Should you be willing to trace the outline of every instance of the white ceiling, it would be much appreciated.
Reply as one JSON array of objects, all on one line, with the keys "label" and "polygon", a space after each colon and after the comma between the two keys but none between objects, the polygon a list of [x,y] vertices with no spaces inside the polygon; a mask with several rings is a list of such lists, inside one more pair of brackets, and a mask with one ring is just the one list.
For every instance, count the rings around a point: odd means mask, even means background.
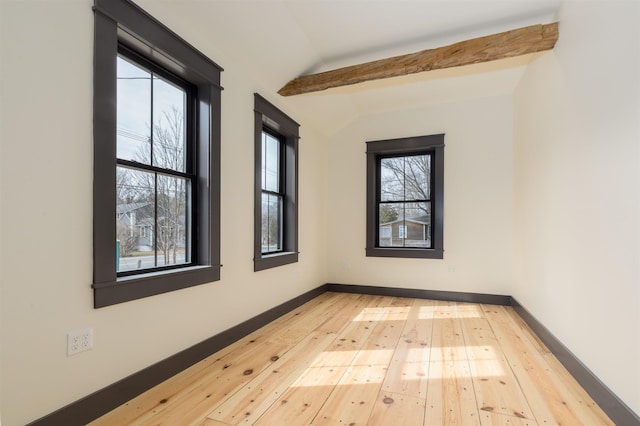
[{"label": "white ceiling", "polygon": [[[180,0],[136,0],[140,5],[154,15],[179,16],[184,28],[168,25],[189,40],[208,40],[216,46],[212,50],[219,51],[247,70],[248,74],[262,86],[275,93],[290,80],[297,76],[436,47],[471,38],[531,25],[553,22],[561,0]],[[298,111],[328,133],[333,132],[359,116],[384,110],[512,93],[532,56],[394,78],[281,99],[277,102],[291,107],[291,113]],[[224,60],[213,57],[225,68]]]}]

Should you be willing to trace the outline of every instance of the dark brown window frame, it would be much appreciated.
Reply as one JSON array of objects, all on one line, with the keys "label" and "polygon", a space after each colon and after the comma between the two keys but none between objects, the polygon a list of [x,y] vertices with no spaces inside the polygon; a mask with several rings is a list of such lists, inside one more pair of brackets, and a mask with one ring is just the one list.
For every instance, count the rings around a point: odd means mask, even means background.
[{"label": "dark brown window frame", "polygon": [[[298,262],[298,157],[299,125],[286,114],[256,93],[254,97],[254,157],[255,161],[254,208],[254,272],[293,263]],[[261,174],[262,162],[262,135],[264,128],[278,136],[283,144],[284,152],[282,156],[283,163],[281,169],[285,197],[283,209],[283,246],[282,251],[271,254],[262,254],[262,178]]]},{"label": "dark brown window frame", "polygon": [[[444,173],[444,134],[431,135],[366,142],[367,146],[367,155],[366,244],[366,256],[371,257],[424,258],[437,259],[442,259],[444,254],[443,243],[443,205]],[[380,247],[377,243],[379,224],[378,202],[380,194],[379,159],[388,156],[410,155],[429,152],[432,156],[433,177],[432,190],[432,218],[433,222],[432,237],[432,248],[414,248]]]},{"label": "dark brown window frame", "polygon": [[[95,0],[94,7],[95,36],[94,41],[94,152],[93,241],[94,272],[93,277],[94,307],[98,308],[219,280],[220,274],[220,112],[221,103],[220,67],[146,12],[128,0]],[[194,190],[195,229],[193,266],[122,277],[117,277],[115,241],[116,231],[115,215],[116,185],[116,60],[120,46],[124,46],[195,86],[196,111],[195,152],[197,186]]]}]

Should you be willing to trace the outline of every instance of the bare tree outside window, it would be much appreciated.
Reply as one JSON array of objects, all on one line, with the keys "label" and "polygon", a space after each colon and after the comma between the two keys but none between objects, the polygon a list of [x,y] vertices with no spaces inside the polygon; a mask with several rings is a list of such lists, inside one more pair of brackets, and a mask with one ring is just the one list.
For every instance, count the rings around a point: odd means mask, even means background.
[{"label": "bare tree outside window", "polygon": [[284,195],[282,185],[283,180],[281,174],[284,170],[281,163],[281,156],[282,142],[274,136],[264,131],[262,133],[262,150],[261,155],[262,165],[261,169],[262,181],[262,253],[273,253],[282,251],[283,229],[283,213]]}]

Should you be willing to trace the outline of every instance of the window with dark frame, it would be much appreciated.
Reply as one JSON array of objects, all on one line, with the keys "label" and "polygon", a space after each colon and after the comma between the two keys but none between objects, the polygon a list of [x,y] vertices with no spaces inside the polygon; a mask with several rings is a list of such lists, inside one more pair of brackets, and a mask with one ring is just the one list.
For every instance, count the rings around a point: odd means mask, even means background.
[{"label": "window with dark frame", "polygon": [[[119,249],[117,259],[118,276],[125,276],[189,265],[194,253],[192,227],[195,211],[192,207],[192,188],[197,185],[193,157],[195,152],[193,140],[193,128],[195,124],[193,86],[121,46],[117,60],[117,149],[116,194],[117,212],[128,211],[128,216],[116,215],[117,243]],[[133,227],[141,228],[143,234],[131,232]]]},{"label": "window with dark frame", "polygon": [[367,142],[367,241],[366,256],[425,258],[443,259],[443,212],[444,134]]},{"label": "window with dark frame", "polygon": [[261,251],[263,255],[283,252],[283,208],[286,196],[283,183],[285,167],[282,156],[284,145],[281,136],[275,134],[267,128],[263,128],[262,135],[262,167],[261,171],[262,179],[261,235],[262,245]]},{"label": "window with dark frame", "polygon": [[222,69],[129,0],[95,0],[94,103],[94,281],[94,307],[101,307],[214,281],[220,278],[220,181],[220,73]]},{"label": "window with dark frame", "polygon": [[270,268],[297,262],[298,256],[297,228],[298,224],[297,201],[297,174],[299,125],[289,117],[256,93],[254,97],[255,125],[255,187],[254,272]]}]

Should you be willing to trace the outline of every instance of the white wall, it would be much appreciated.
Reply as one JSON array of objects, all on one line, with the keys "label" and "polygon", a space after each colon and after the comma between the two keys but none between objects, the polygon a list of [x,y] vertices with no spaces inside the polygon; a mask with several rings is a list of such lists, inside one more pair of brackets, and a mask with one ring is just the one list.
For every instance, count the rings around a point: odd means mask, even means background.
[{"label": "white wall", "polygon": [[555,49],[529,66],[514,96],[515,139],[514,171],[516,262],[513,295],[633,410],[640,414],[640,243],[639,177],[640,113],[639,106],[640,4],[636,1],[572,1],[564,4],[559,15],[560,37]]},{"label": "white wall", "polygon": [[[328,276],[330,282],[336,283],[498,294],[509,294],[512,280],[512,101],[509,95],[382,113],[360,118],[332,137],[329,154],[329,199]],[[445,132],[444,223],[444,260],[365,257],[365,233],[366,141],[425,135]]]},{"label": "white wall", "polygon": [[[2,424],[8,426],[25,424],[145,367],[326,282],[325,239],[326,156],[324,139],[284,104],[278,105],[301,124],[300,163],[300,262],[260,273],[253,273],[253,93],[257,91],[275,103],[280,97],[264,91],[233,62],[233,52],[223,52],[224,44],[193,36],[187,40],[223,66],[222,163],[222,281],[96,310],[92,306],[92,142],[93,17],[91,0],[3,2],[2,20],[1,137],[1,260]],[[66,332],[83,327],[94,327],[95,349],[70,357],[66,357]],[[157,16],[178,33],[189,24],[176,15]],[[154,15],[153,1],[142,5]]]}]

